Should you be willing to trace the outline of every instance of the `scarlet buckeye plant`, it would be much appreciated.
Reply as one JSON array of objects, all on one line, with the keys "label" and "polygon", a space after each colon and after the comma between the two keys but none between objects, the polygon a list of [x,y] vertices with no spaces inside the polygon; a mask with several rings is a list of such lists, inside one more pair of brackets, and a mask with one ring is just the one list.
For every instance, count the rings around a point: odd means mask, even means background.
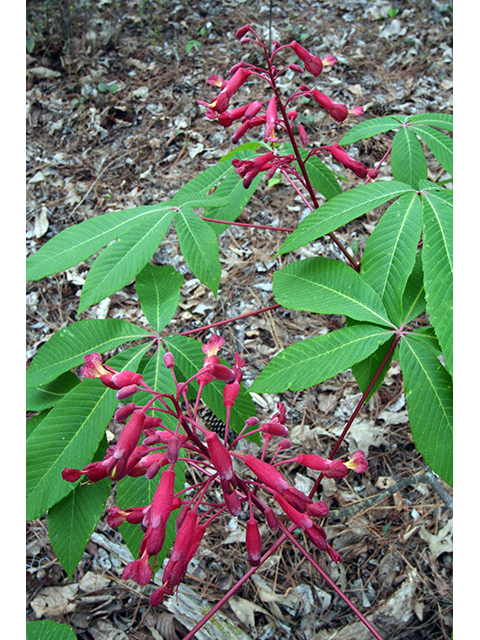
[{"label": "scarlet buckeye plant", "polygon": [[[294,103],[300,99],[316,104],[338,123],[362,113],[360,106],[350,109],[303,82],[286,99],[279,93],[278,80],[286,71],[318,77],[325,65],[335,65],[335,57],[319,58],[294,41],[286,45],[274,41],[271,53],[249,24],[236,33],[242,44],[258,46],[266,64],[262,67],[242,61],[231,67],[228,81],[212,75],[207,82],[219,89],[215,98],[201,102],[208,118],[225,128],[234,126],[233,143],[260,131],[260,139],[248,143],[186,184],[170,202],[102,215],[61,232],[28,259],[28,276],[32,281],[74,265],[105,247],[92,265],[81,294],[79,312],[127,285],[135,277],[139,303],[154,332],[120,320],[82,320],[58,332],[39,350],[27,372],[27,408],[41,413],[30,422],[27,443],[27,519],[38,518],[47,511],[51,544],[71,576],[104,509],[112,478],[117,481],[118,506],[110,511],[107,522],[117,527],[139,558],[127,566],[123,575],[145,585],[152,578],[152,557],[160,565],[173,544],[161,587],[152,596],[153,605],[176,590],[210,522],[224,512],[248,515],[246,543],[251,569],[187,636],[191,636],[288,537],[378,639],[379,635],[292,534],[298,526],[313,544],[338,562],[317,519],[327,516],[328,505],[312,500],[323,477],[343,477],[350,468],[363,472],[367,462],[359,451],[346,462],[335,457],[359,410],[381,383],[393,356],[401,362],[413,437],[423,458],[447,482],[452,484],[452,192],[442,183],[429,182],[422,140],[448,174],[452,174],[452,139],[440,130],[453,130],[449,114],[396,115],[359,122],[337,144],[312,145]],[[288,253],[328,235],[343,259],[316,257],[290,262],[273,276],[274,305],[301,311],[346,316],[346,327],[293,344],[275,356],[247,391],[241,382],[244,362],[238,353],[232,368],[218,357],[222,339],[213,335],[204,346],[186,334],[237,320],[230,319],[172,336],[158,337],[176,312],[183,278],[171,266],[157,267],[148,262],[174,219],[181,252],[196,276],[217,294],[221,269],[216,236],[229,224],[266,228],[235,221],[263,177],[270,178],[280,173],[311,212],[295,229],[275,228],[289,234],[279,253]],[[289,446],[284,404],[270,421],[258,426],[250,392],[272,393],[309,388],[350,367],[363,394],[329,456],[302,454],[286,460],[283,453]],[[368,240],[360,261],[339,239],[336,230],[369,211],[393,200]],[[390,130],[395,132],[391,146],[375,168],[351,158],[343,146]],[[295,489],[278,469],[291,462],[320,472],[308,497]],[[198,421],[200,397],[227,426],[223,442]],[[362,185],[343,192],[334,173],[322,161],[328,156],[365,181]],[[245,83],[254,78],[264,83],[269,95],[230,109]],[[263,555],[258,529],[259,516],[282,535]],[[236,449],[243,438],[256,439],[263,437],[259,458]],[[116,444],[108,446],[104,431],[112,416],[123,428]],[[185,465],[193,466],[204,478],[185,495]],[[101,354],[138,339],[141,343],[122,351],[102,364]],[[221,487],[223,502],[211,502],[207,494],[214,487]],[[69,372],[85,360],[82,380]],[[380,177],[388,159],[394,180]],[[426,309],[431,325],[415,321]],[[276,515],[280,510],[291,523],[288,527]],[[66,520],[76,523],[73,531],[65,531]],[[94,485],[78,484],[83,475]],[[193,212],[196,208],[206,209],[202,217]],[[118,400],[131,400],[119,409]]]}]

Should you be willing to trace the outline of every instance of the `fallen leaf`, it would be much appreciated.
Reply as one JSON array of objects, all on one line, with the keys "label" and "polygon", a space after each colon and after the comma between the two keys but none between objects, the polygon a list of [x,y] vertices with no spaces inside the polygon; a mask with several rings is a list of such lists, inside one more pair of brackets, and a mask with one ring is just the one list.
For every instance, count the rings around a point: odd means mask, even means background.
[{"label": "fallen leaf", "polygon": [[41,590],[39,594],[31,601],[31,606],[34,611],[37,618],[45,616],[50,617],[56,617],[66,613],[73,612],[76,608],[76,603],[72,602],[79,588],[78,583],[61,587],[47,587]]}]

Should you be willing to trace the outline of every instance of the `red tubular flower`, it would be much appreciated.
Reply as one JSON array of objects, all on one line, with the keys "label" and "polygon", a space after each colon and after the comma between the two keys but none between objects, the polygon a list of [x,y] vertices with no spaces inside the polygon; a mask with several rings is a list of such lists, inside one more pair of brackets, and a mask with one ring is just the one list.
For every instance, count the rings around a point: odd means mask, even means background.
[{"label": "red tubular flower", "polygon": [[114,415],[114,420],[118,422],[125,422],[127,418],[132,415],[136,408],[135,403],[130,403],[118,409],[117,410]]},{"label": "red tubular flower", "polygon": [[302,88],[307,90],[311,94],[321,107],[327,110],[331,117],[340,122],[346,119],[348,115],[348,110],[346,106],[335,102],[323,93],[316,89],[310,90],[302,84]]},{"label": "red tubular flower", "polygon": [[232,516],[237,517],[242,513],[242,506],[239,498],[237,493],[233,487],[228,483],[222,480],[222,489],[225,503],[229,512]]},{"label": "red tubular flower", "polygon": [[274,97],[270,99],[267,109],[266,116],[266,126],[264,136],[264,142],[274,142],[279,139],[275,136],[275,127],[277,120],[277,113],[276,98]]},{"label": "red tubular flower", "polygon": [[[82,470],[66,468],[62,471],[62,477],[65,481],[72,482],[76,482],[84,474],[90,482],[97,482],[107,477],[108,473],[107,467],[105,466],[104,461],[98,461],[100,462],[91,463],[85,466]],[[105,458],[111,457],[109,454]]]},{"label": "red tubular flower", "polygon": [[116,396],[118,400],[122,400],[127,398],[135,394],[138,390],[138,385],[134,384],[126,386],[125,386],[118,390]]},{"label": "red tubular flower", "polygon": [[263,103],[256,101],[254,101],[248,105],[247,104],[247,108],[244,113],[244,117],[248,119],[251,119],[257,115],[262,108],[263,107]]},{"label": "red tubular flower", "polygon": [[306,511],[309,516],[314,517],[322,518],[327,516],[329,512],[328,506],[325,502],[320,500],[321,501],[315,501],[310,503],[306,505]]},{"label": "red tubular flower", "polygon": [[252,160],[247,160],[243,161],[235,159],[231,162],[235,168],[235,172],[244,178],[243,183],[244,187],[248,188],[255,177],[262,171],[264,171],[271,161],[275,158],[275,154],[272,151],[265,154],[261,154]]},{"label": "red tubular flower", "polygon": [[[345,150],[337,143],[327,146],[326,149],[330,152],[333,157],[341,163],[347,168],[353,171],[358,177],[363,178],[367,176],[368,170],[366,166],[362,163],[351,158]],[[378,176],[378,171],[374,170],[376,173]]]},{"label": "red tubular flower", "polygon": [[112,369],[110,369],[110,374],[106,367],[102,365],[102,358],[100,353],[94,352],[95,353],[88,354],[84,356],[84,360],[85,364],[81,371],[81,375],[88,378],[95,378],[99,377],[103,375],[112,375]]},{"label": "red tubular flower", "polygon": [[170,464],[174,464],[178,461],[178,457],[180,448],[180,441],[178,437],[174,436],[168,441],[167,452],[167,459]]},{"label": "red tubular flower", "polygon": [[147,479],[152,479],[158,472],[161,467],[166,465],[168,462],[166,454],[162,452],[155,452],[142,457],[136,464],[127,471],[127,475],[134,477],[145,475]]},{"label": "red tubular flower", "polygon": [[247,521],[246,536],[246,541],[247,553],[249,561],[252,566],[258,566],[260,561],[262,545],[258,524],[253,516]]},{"label": "red tubular flower", "polygon": [[202,374],[204,372],[211,376],[215,379],[223,381],[228,383],[235,381],[235,374],[233,370],[224,365],[211,362],[208,362],[201,370]]},{"label": "red tubular flower", "polygon": [[119,527],[125,521],[132,524],[140,524],[144,517],[145,507],[134,507],[123,510],[116,506],[110,508],[107,517],[107,523],[110,527],[115,528]]},{"label": "red tubular flower", "polygon": [[206,436],[206,441],[212,462],[221,479],[229,482],[233,476],[233,468],[232,459],[230,454],[224,445],[223,445],[215,432],[209,432]]},{"label": "red tubular flower", "polygon": [[127,463],[128,459],[138,444],[139,439],[142,432],[145,418],[145,412],[141,410],[136,410],[125,427],[123,428],[113,454],[113,458],[115,463],[109,474],[113,479],[118,480],[122,479],[126,474]]},{"label": "red tubular flower", "polygon": [[275,493],[274,497],[290,520],[298,527],[303,530],[307,530],[312,527],[314,523],[309,516],[305,513],[301,513],[296,509],[279,494]]},{"label": "red tubular flower", "polygon": [[319,549],[323,551],[327,551],[328,546],[326,542],[326,535],[324,529],[314,523],[312,527],[306,530],[306,533],[309,538]]},{"label": "red tubular flower", "polygon": [[262,460],[257,459],[252,454],[248,454],[242,457],[244,463],[257,477],[260,481],[275,491],[281,494],[288,489],[290,485],[276,468]]},{"label": "red tubular flower", "polygon": [[225,112],[228,108],[229,102],[231,98],[244,83],[252,72],[248,69],[240,67],[235,72],[231,78],[226,82],[217,98],[209,104],[209,107],[218,113]]},{"label": "red tubular flower", "polygon": [[126,370],[115,374],[112,377],[112,381],[119,389],[133,385],[139,385],[143,380],[142,374],[138,374],[128,370]]},{"label": "red tubular flower", "polygon": [[235,380],[231,383],[224,386],[223,393],[223,402],[224,406],[228,408],[232,408],[235,402],[239,392],[240,386],[238,381]]},{"label": "red tubular flower", "polygon": [[303,61],[305,65],[305,69],[311,73],[315,76],[319,76],[322,71],[323,67],[322,60],[317,56],[313,55],[301,45],[295,41],[291,41],[293,42],[289,45],[293,50],[298,57]]},{"label": "red tubular flower", "polygon": [[268,423],[264,423],[262,426],[262,430],[266,433],[276,436],[286,437],[289,433],[288,428],[276,421],[273,421]]},{"label": "red tubular flower", "polygon": [[296,510],[302,513],[306,512],[308,504],[313,501],[305,495],[305,494],[294,487],[290,486],[282,495]]},{"label": "red tubular flower", "polygon": [[122,574],[122,579],[126,580],[129,578],[135,581],[138,585],[145,586],[150,582],[153,574],[149,561],[149,556],[146,549],[140,558],[141,559],[128,563]]},{"label": "red tubular flower", "polygon": [[357,473],[364,473],[368,466],[368,462],[365,458],[365,455],[363,451],[360,450],[353,453],[351,457],[345,464],[346,467],[353,470]]},{"label": "red tubular flower", "polygon": [[156,490],[150,507],[147,514],[148,522],[154,529],[161,526],[165,527],[168,520],[171,514],[174,494],[174,488],[175,472],[172,467],[163,471],[161,478]]},{"label": "red tubular flower", "polygon": [[279,522],[277,517],[274,512],[270,507],[266,507],[264,513],[266,521],[268,526],[272,532],[276,532],[278,530],[279,526]]},{"label": "red tubular flower", "polygon": [[333,478],[344,478],[348,473],[348,469],[345,464],[345,463],[340,460],[329,460],[317,455],[309,454],[298,454],[295,459],[304,466],[311,469],[321,471],[326,477]]},{"label": "red tubular flower", "polygon": [[246,113],[250,105],[245,105],[240,107],[235,108],[229,111],[225,111],[219,114],[217,120],[219,124],[225,128],[231,126],[233,122],[242,118]]},{"label": "red tubular flower", "polygon": [[236,39],[241,40],[251,29],[250,25],[248,24],[238,29],[235,35]]}]

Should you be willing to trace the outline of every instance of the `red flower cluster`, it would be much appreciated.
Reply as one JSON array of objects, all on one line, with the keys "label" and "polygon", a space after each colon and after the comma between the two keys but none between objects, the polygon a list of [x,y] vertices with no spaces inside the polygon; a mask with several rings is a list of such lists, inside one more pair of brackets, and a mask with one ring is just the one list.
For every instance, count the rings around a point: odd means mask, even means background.
[{"label": "red flower cluster", "polygon": [[[164,362],[175,380],[176,394],[157,393],[147,385],[140,374],[130,371],[117,372],[101,362],[101,356],[95,353],[85,357],[84,375],[99,378],[107,386],[118,393],[133,386],[152,397],[142,407],[133,402],[117,408],[114,420],[125,424],[116,444],[109,447],[103,460],[86,465],[83,469],[63,469],[62,478],[73,483],[83,475],[92,483],[109,476],[118,482],[127,475],[153,478],[163,469],[151,504],[126,508],[112,507],[107,517],[109,526],[116,527],[125,522],[142,528],[143,535],[138,558],[127,565],[122,574],[124,579],[132,579],[140,585],[147,585],[153,577],[152,562],[164,547],[167,524],[174,511],[180,510],[176,523],[175,543],[163,573],[162,586],[151,594],[151,605],[159,604],[165,595],[172,595],[185,576],[188,565],[198,548],[210,522],[226,510],[233,516],[239,516],[247,506],[250,512],[246,532],[246,548],[249,561],[254,567],[261,562],[262,544],[258,522],[259,514],[274,533],[280,528],[274,505],[320,549],[327,552],[336,563],[341,559],[327,544],[325,531],[317,521],[328,516],[328,506],[323,500],[315,501],[293,486],[279,470],[279,465],[293,462],[322,471],[326,477],[344,477],[350,468],[360,473],[366,469],[367,463],[362,452],[356,452],[348,462],[301,454],[290,460],[274,462],[278,454],[291,446],[286,425],[286,407],[279,401],[276,412],[267,422],[260,424],[256,417],[249,418],[233,443],[227,447],[230,412],[239,394],[245,361],[236,353],[234,368],[223,365],[217,354],[225,341],[219,335],[212,335],[202,349],[204,356],[203,366],[186,382],[177,382],[174,371],[174,359],[171,353],[165,353]],[[223,399],[227,410],[226,431],[224,441],[197,421],[196,410],[203,388],[215,380],[223,383]],[[176,465],[179,460],[204,473],[204,479],[191,488],[188,499],[183,488],[175,492]],[[265,442],[260,457],[235,451],[237,441],[254,433],[261,433]],[[187,397],[187,386],[196,379],[198,384],[198,394],[195,408],[190,407]],[[215,506],[205,495],[209,489],[219,487],[224,499]],[[165,412],[174,416],[178,425],[176,430],[169,429],[161,419]],[[269,463],[264,459],[275,438],[277,445]],[[239,461],[243,465],[246,476],[237,471]],[[274,161],[272,152],[267,161]],[[154,409],[159,403],[163,409]]]},{"label": "red flower cluster", "polygon": [[[333,55],[321,59],[294,40],[285,46],[275,40],[271,55],[252,27],[248,24],[237,31],[237,38],[243,43],[252,42],[263,49],[267,64],[265,69],[241,61],[230,69],[231,80],[225,80],[215,75],[209,76],[207,83],[221,88],[219,95],[211,102],[198,100],[199,104],[207,108],[206,116],[211,119],[216,119],[220,125],[226,128],[239,121],[240,125],[233,134],[232,140],[235,144],[249,131],[257,127],[264,127],[263,143],[270,144],[273,150],[278,140],[278,131],[285,131],[292,140],[295,129],[303,145],[308,144],[308,136],[303,124],[294,121],[298,118],[297,110],[286,111],[286,107],[294,98],[311,97],[338,122],[344,121],[349,114],[357,116],[363,113],[363,108],[358,106],[349,110],[346,105],[335,102],[316,88],[311,89],[303,83],[283,104],[276,83],[281,74],[290,69],[297,73],[309,72],[315,77],[319,76],[325,66],[333,66],[338,61]],[[296,158],[294,154],[281,155],[274,151],[257,156],[254,160],[232,160],[235,170],[243,179],[243,184],[246,189],[251,185],[253,179],[262,172],[266,172],[267,181],[279,170],[301,178],[295,165]],[[247,104],[228,110],[231,99],[250,76],[259,77],[268,83],[275,94],[267,101],[263,102],[255,100]],[[340,159],[335,148],[330,153],[358,175],[362,173],[373,179],[377,173],[352,160]],[[291,50],[305,66],[290,62],[282,68],[277,68],[274,59],[283,50]]]}]

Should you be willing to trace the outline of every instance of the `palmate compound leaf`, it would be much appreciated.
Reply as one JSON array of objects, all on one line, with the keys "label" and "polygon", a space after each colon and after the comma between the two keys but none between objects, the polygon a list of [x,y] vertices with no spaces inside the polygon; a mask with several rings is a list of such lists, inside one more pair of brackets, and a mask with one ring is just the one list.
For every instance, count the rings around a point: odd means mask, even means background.
[{"label": "palmate compound leaf", "polygon": [[[57,557],[68,576],[72,579],[74,571],[80,561],[88,543],[104,511],[106,503],[111,491],[111,478],[106,478],[98,482],[92,483],[81,483],[75,486],[71,492],[48,510],[48,530],[50,542]],[[93,461],[103,460],[108,444],[104,435]]]},{"label": "palmate compound leaf", "polygon": [[331,378],[372,354],[394,334],[376,325],[363,324],[357,324],[317,337],[309,338],[288,347],[275,356],[259,375],[249,390],[258,393],[282,393],[288,389],[295,391],[308,388]]},{"label": "palmate compound leaf", "polygon": [[448,192],[443,193],[436,191],[422,194],[423,210],[423,245],[422,252],[426,303],[426,309],[428,313],[445,358],[447,369],[453,375],[453,195]]},{"label": "palmate compound leaf", "polygon": [[449,131],[453,132],[453,117],[451,114],[429,113],[425,113],[407,117],[406,122],[410,124],[412,123],[416,124],[428,125]]},{"label": "palmate compound leaf", "polygon": [[27,259],[26,266],[27,281],[35,281],[47,276],[63,271],[85,260],[117,238],[128,235],[130,229],[138,223],[151,216],[162,218],[171,210],[170,201],[153,205],[139,207],[122,211],[107,213],[67,228],[47,242],[41,249]]},{"label": "palmate compound leaf", "polygon": [[414,266],[418,243],[420,239],[422,220],[422,206],[420,198],[416,193],[409,193],[402,196],[389,207],[377,224],[367,243],[362,259],[360,274],[363,279],[374,288],[381,298],[391,319],[399,326],[403,322],[402,305],[403,292],[410,274]]},{"label": "palmate compound leaf", "polygon": [[94,352],[104,353],[124,343],[151,336],[149,332],[128,322],[117,319],[108,319],[102,320],[90,319],[74,323],[54,334],[39,350],[27,371],[27,387],[30,388],[45,384],[53,380],[63,373],[83,363],[84,355]]},{"label": "palmate compound leaf", "polygon": [[[80,469],[91,462],[107,426],[118,404],[114,390],[104,386],[98,379],[85,379],[64,396],[31,433],[26,442],[26,459],[27,463],[26,486],[27,493],[26,516],[28,521],[42,516],[48,509],[72,491],[75,485],[64,481],[61,476],[62,470],[67,467]],[[119,371],[127,369],[135,371],[149,344],[133,347],[110,359],[107,363]]]},{"label": "palmate compound leaf", "polygon": [[377,292],[368,284],[349,266],[337,260],[325,258],[310,258],[287,264],[282,270],[275,272],[273,280],[273,290],[276,301],[286,308],[317,313],[345,315],[360,321],[368,322],[393,327],[386,310]]},{"label": "palmate compound leaf", "polygon": [[404,336],[400,344],[400,363],[403,374],[406,399],[412,433],[417,449],[427,463],[444,481],[453,487],[453,417],[452,378],[438,358],[439,351],[435,352],[431,345],[432,336],[412,333]]},{"label": "palmate compound leaf", "polygon": [[[135,506],[148,506],[151,502],[161,477],[161,472],[154,478],[148,481],[145,476],[133,477],[127,476],[117,483],[116,494],[116,505],[123,509]],[[127,546],[134,558],[138,558],[139,549],[144,533],[139,525],[130,524],[125,522],[118,528]],[[179,510],[173,512],[167,524],[164,544],[161,551],[156,558],[156,566],[161,567],[162,563],[175,540],[176,534],[175,523]],[[184,464],[181,460],[175,464],[175,476],[174,490],[177,494],[185,489],[185,477]],[[182,456],[182,449],[179,456]]]},{"label": "palmate compound leaf", "polygon": [[155,266],[148,263],[141,272],[137,275],[135,285],[140,305],[145,316],[154,330],[160,332],[170,321],[174,315],[179,303],[180,295],[180,290],[184,280],[183,276],[170,266]]},{"label": "palmate compound leaf", "polygon": [[146,217],[130,228],[128,234],[124,234],[102,251],[93,264],[88,274],[82,291],[77,315],[90,306],[117,292],[130,283],[149,261],[165,235],[174,217],[174,212],[166,209],[161,216],[155,213]]},{"label": "palmate compound leaf", "polygon": [[292,233],[288,237],[278,253],[283,254],[301,247],[347,224],[360,216],[405,193],[413,191],[411,186],[397,181],[383,181],[363,185],[337,195],[326,202],[307,216],[299,225],[297,229]]},{"label": "palmate compound leaf", "polygon": [[213,292],[216,297],[221,276],[221,266],[219,258],[219,250],[217,238],[215,234],[208,224],[190,210],[184,208],[176,214],[175,224],[181,252],[195,276]]}]

